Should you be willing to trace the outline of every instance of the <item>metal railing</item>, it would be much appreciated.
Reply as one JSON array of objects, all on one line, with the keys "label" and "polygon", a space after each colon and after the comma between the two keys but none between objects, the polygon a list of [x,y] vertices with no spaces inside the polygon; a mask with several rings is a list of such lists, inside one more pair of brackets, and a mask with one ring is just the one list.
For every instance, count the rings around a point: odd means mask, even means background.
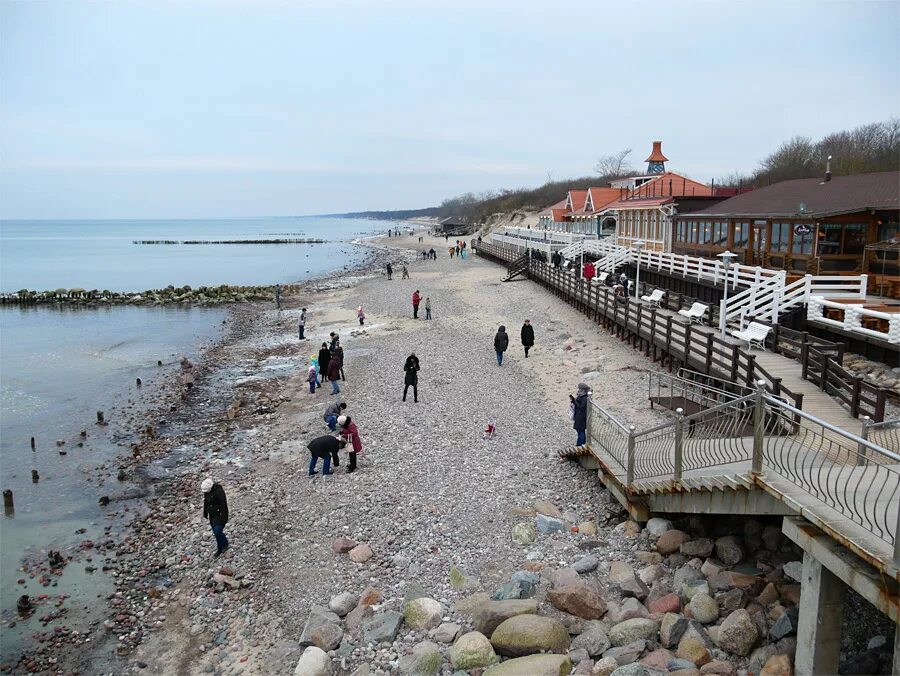
[{"label": "metal railing", "polygon": [[686,402],[692,402],[703,408],[709,408],[747,395],[753,392],[752,388],[720,378],[681,367],[676,374],[658,371],[649,371],[648,395],[652,408],[654,395],[658,404],[665,396],[673,400],[679,399]]},{"label": "metal railing", "polygon": [[863,420],[862,431],[861,437],[877,444],[893,452],[900,453],[900,418],[881,422],[874,422],[866,415]]}]

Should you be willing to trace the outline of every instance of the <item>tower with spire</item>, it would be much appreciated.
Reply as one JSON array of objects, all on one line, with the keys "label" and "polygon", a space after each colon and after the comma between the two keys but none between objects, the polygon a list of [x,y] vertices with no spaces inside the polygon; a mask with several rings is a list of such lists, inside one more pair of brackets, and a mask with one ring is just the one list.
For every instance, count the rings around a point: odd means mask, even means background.
[{"label": "tower with spire", "polygon": [[645,160],[648,164],[647,169],[647,175],[653,175],[665,173],[665,163],[668,159],[663,154],[661,150],[661,141],[654,141],[652,151],[648,158]]}]

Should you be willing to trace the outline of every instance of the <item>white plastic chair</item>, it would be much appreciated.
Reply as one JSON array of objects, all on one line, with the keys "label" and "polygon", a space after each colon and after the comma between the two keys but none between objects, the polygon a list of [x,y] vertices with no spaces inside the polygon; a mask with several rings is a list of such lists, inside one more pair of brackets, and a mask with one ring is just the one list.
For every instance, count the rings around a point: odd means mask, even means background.
[{"label": "white plastic chair", "polygon": [[757,347],[761,349],[765,349],[765,341],[771,329],[771,327],[752,321],[744,331],[733,330],[729,333],[733,336],[748,343],[748,348]]},{"label": "white plastic chair", "polygon": [[688,319],[692,322],[703,323],[703,319],[709,310],[709,307],[699,302],[694,302],[688,310],[681,309],[677,312]]},{"label": "white plastic chair", "polygon": [[642,301],[650,303],[651,306],[659,307],[660,303],[664,297],[665,293],[662,289],[656,289],[649,295],[644,295],[640,297]]}]

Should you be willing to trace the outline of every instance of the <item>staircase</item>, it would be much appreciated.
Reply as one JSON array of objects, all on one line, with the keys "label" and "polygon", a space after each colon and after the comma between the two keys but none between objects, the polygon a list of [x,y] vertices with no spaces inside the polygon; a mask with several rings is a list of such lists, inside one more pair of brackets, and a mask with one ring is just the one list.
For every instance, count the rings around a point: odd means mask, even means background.
[{"label": "staircase", "polygon": [[511,262],[508,266],[507,271],[507,277],[501,281],[507,282],[524,273],[527,275],[529,260],[529,255],[524,254]]},{"label": "staircase", "polygon": [[617,268],[632,261],[632,255],[630,249],[622,247],[616,247],[616,250],[612,252],[600,259],[595,263],[595,267],[598,272],[607,272],[611,273],[615,272]]},{"label": "staircase", "polygon": [[584,245],[584,240],[580,240],[570,244],[559,251],[563,258],[571,260],[580,257],[585,250]]}]

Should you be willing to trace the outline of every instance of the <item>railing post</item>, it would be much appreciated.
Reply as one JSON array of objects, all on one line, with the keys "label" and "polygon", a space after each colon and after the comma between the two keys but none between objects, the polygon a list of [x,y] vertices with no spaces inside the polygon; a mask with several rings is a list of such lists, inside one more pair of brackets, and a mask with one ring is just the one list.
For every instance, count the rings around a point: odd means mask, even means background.
[{"label": "railing post", "polygon": [[893,562],[896,566],[900,566],[900,510],[898,510],[897,523],[895,530],[894,539],[894,545]]},{"label": "railing post", "polygon": [[[871,419],[867,416],[863,416],[861,420],[861,429],[860,436],[862,440],[867,440],[869,428],[871,424]],[[867,453],[865,444],[861,443],[858,446],[858,451],[857,466],[863,466],[867,464]]]},{"label": "railing post", "polygon": [[821,380],[820,382],[821,390],[827,393],[827,381],[828,363],[829,357],[825,352],[821,352],[821,369],[820,376]]},{"label": "railing post", "polygon": [[808,363],[808,332],[804,331],[801,335],[800,358],[802,373],[801,377],[805,380],[807,379]]},{"label": "railing post", "polygon": [[861,390],[862,378],[858,376],[853,378],[853,387],[851,397],[850,412],[853,417],[857,417],[859,413],[859,407]]},{"label": "railing post", "polygon": [[684,408],[677,408],[676,413],[675,430],[674,428],[675,440],[674,465],[674,479],[677,483],[681,480],[683,467],[683,441],[684,419]]},{"label": "railing post", "polygon": [[757,386],[754,397],[753,430],[753,440],[752,473],[757,474],[762,473],[762,467],[764,439],[764,431],[765,413],[764,409],[765,381],[759,380],[756,384]]},{"label": "railing post", "polygon": [[635,446],[635,426],[631,425],[629,428],[629,432],[627,450],[627,464],[626,487],[630,487],[634,479],[634,464],[635,460],[634,456]]}]

